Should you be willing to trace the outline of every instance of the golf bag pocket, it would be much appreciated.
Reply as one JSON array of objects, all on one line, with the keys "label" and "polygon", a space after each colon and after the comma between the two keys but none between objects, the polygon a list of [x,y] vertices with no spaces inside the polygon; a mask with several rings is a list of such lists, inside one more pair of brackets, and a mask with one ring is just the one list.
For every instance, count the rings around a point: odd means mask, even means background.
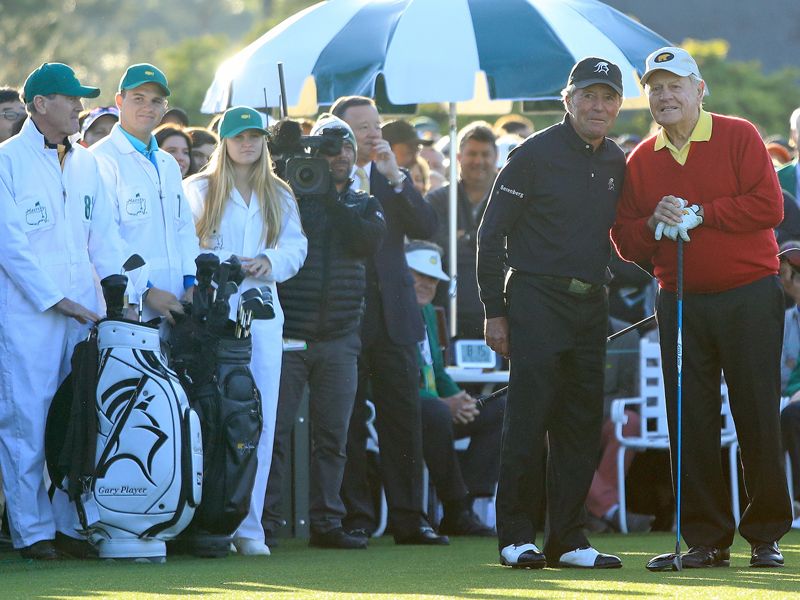
[{"label": "golf bag pocket", "polygon": [[108,319],[98,324],[99,371],[96,398],[98,425],[96,456],[97,461],[93,490],[101,520],[94,525],[101,557],[151,557],[165,555],[164,541],[173,538],[188,525],[201,496],[202,478],[202,442],[199,420],[190,407],[184,391],[173,372],[168,369],[161,351],[158,329],[136,323]]},{"label": "golf bag pocket", "polygon": [[217,343],[215,376],[212,383],[196,390],[191,396],[201,416],[204,446],[204,474],[206,482],[202,501],[195,514],[194,526],[209,533],[221,535],[232,535],[248,513],[257,464],[256,452],[262,429],[261,398],[249,367],[252,351],[251,338],[237,339],[220,338]]}]

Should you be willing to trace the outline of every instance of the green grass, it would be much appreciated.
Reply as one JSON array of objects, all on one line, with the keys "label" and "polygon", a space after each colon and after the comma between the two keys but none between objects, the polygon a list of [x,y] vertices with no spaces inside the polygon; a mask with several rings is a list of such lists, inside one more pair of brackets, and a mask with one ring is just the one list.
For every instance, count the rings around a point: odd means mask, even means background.
[{"label": "green grass", "polygon": [[66,561],[53,563],[39,563],[23,560],[13,553],[0,554],[0,599],[65,598],[187,599],[199,597],[241,600],[255,598],[334,600],[376,598],[384,599],[411,598],[430,600],[445,598],[502,600],[513,598],[578,598],[610,600],[617,598],[695,598],[710,599],[759,598],[770,599],[800,597],[800,532],[790,532],[781,543],[788,566],[782,569],[757,570],[748,568],[749,546],[739,538],[732,549],[732,567],[671,573],[649,573],[643,566],[651,556],[674,548],[674,537],[664,533],[640,535],[596,535],[592,540],[599,550],[619,554],[624,562],[623,570],[587,571],[570,569],[533,571],[505,569],[498,564],[494,539],[455,539],[449,548],[396,546],[387,538],[372,542],[368,551],[339,551],[310,549],[300,540],[284,540],[270,558],[236,557],[216,560],[176,557],[161,565]]}]

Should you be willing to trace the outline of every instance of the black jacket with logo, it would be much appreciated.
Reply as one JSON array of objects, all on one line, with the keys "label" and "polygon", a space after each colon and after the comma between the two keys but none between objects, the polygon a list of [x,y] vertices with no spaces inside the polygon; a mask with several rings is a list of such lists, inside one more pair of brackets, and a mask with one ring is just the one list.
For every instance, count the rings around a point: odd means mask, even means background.
[{"label": "black jacket with logo", "polygon": [[373,255],[380,246],[386,231],[386,225],[380,204],[374,197],[362,191],[353,190],[348,186],[344,191],[326,199],[318,197],[302,197],[298,199],[300,217],[308,242],[307,256],[304,265],[294,277],[279,285],[278,290],[285,317],[283,337],[313,341],[321,341],[341,337],[358,329],[363,312],[366,281],[365,270],[365,259]]}]

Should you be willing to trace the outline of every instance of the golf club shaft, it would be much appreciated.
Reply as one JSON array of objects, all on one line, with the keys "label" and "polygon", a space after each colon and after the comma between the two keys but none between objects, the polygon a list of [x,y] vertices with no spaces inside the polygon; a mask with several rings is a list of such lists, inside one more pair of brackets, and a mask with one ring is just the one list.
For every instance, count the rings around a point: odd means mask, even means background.
[{"label": "golf club shaft", "polygon": [[650,323],[655,320],[656,316],[657,315],[653,314],[619,331],[614,333],[607,337],[607,343],[632,331],[640,328]]},{"label": "golf club shaft", "polygon": [[681,542],[681,504],[682,492],[681,488],[682,472],[682,337],[683,305],[683,271],[684,253],[683,240],[678,237],[677,244],[677,340],[676,344],[677,372],[676,400],[677,408],[677,454],[676,465],[677,469],[676,484],[676,559],[680,564]]}]

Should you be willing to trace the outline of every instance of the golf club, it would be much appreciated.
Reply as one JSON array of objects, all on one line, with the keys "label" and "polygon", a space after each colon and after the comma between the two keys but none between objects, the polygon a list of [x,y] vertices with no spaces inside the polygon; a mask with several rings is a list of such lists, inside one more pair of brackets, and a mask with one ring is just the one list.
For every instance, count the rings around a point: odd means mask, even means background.
[{"label": "golf club", "polygon": [[[124,263],[120,274],[128,276],[129,281],[133,286],[134,291],[138,288],[137,281],[137,277],[131,279],[130,274],[131,272],[139,269],[145,265],[146,261],[139,254],[134,253]],[[128,306],[129,300],[128,296],[124,294],[123,301],[124,308]],[[139,320],[141,323],[141,304],[144,299],[140,299],[139,308],[139,313],[140,317]]]},{"label": "golf club", "polygon": [[249,309],[246,307],[250,301],[260,298],[261,294],[258,288],[252,288],[247,290],[240,295],[237,311],[237,318],[235,332],[235,336],[237,339],[241,339],[246,323],[246,316],[245,311]]},{"label": "golf club", "polygon": [[125,274],[134,270],[140,268],[145,265],[144,259],[138,254],[132,254],[125,262],[122,267],[122,271],[121,274]]},{"label": "golf club", "polygon": [[676,543],[675,556],[673,560],[673,570],[682,571],[681,546],[681,499],[682,457],[682,323],[683,301],[683,240],[679,237],[677,241],[677,370],[676,402],[677,406],[677,416],[676,465],[677,469],[676,484]]},{"label": "golf club", "polygon": [[648,562],[647,569],[651,571],[682,571],[681,539],[682,461],[682,337],[683,305],[683,257],[684,253],[683,238],[677,238],[676,309],[677,335],[676,340],[676,365],[677,371],[676,394],[677,421],[676,426],[676,487],[675,491],[676,499],[676,541],[674,553],[663,554],[655,557]]}]

